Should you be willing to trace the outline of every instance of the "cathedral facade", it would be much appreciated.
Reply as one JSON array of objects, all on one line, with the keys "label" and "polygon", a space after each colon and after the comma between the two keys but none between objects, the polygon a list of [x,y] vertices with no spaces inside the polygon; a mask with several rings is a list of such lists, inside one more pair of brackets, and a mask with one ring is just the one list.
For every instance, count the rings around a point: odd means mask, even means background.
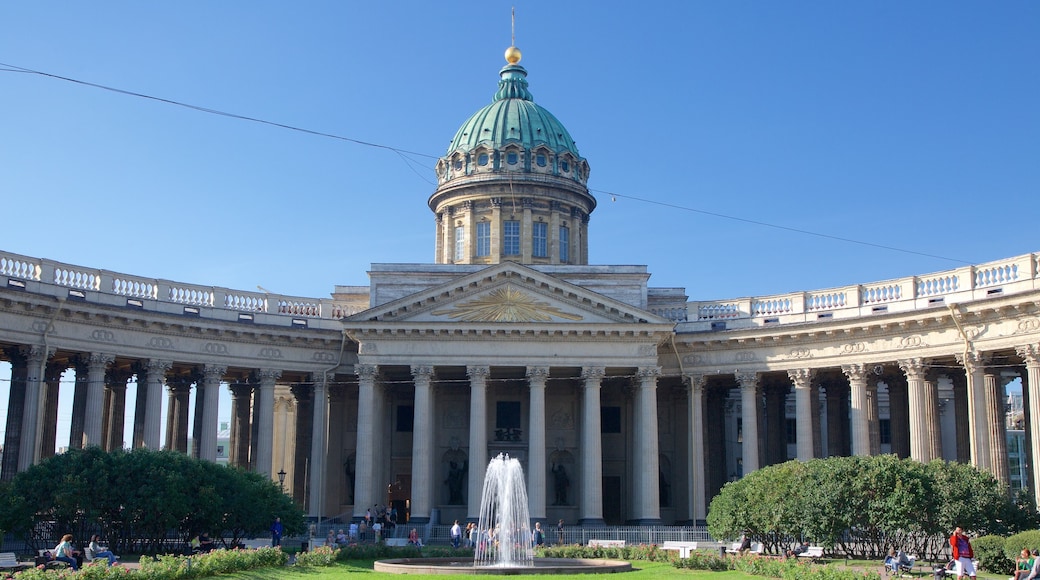
[{"label": "cathedral facade", "polygon": [[[703,521],[711,498],[727,482],[766,465],[793,459],[890,453],[923,461],[939,458],[970,463],[1009,482],[1005,385],[1018,378],[1023,383],[1026,477],[1035,498],[1040,475],[1040,385],[1040,253],[914,277],[774,296],[705,302],[689,299],[683,288],[650,288],[647,267],[588,264],[588,232],[597,201],[587,188],[590,166],[561,122],[534,101],[518,51],[510,47],[492,103],[467,118],[436,166],[437,186],[427,202],[434,216],[433,264],[372,264],[369,286],[337,286],[328,298],[293,297],[146,278],[0,252],[0,357],[12,366],[0,478],[8,479],[54,452],[60,379],[71,368],[76,380],[69,446],[168,448],[216,462],[220,389],[231,390],[228,462],[267,474],[317,517],[360,517],[374,505],[393,505],[413,523],[476,519],[487,461],[500,453],[520,459],[526,473],[532,519],[593,525],[679,523]],[[132,441],[122,439],[132,421]]]}]

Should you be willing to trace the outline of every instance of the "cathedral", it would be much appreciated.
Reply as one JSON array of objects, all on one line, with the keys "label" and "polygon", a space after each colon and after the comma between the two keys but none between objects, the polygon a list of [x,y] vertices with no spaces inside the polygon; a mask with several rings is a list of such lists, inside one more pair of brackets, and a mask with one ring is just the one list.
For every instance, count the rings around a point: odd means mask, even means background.
[{"label": "cathedral", "polygon": [[[402,522],[441,523],[478,517],[485,465],[499,453],[518,459],[526,472],[531,519],[587,525],[702,523],[710,500],[724,484],[758,468],[792,459],[889,453],[922,461],[941,459],[970,463],[1006,482],[1017,481],[1038,496],[1040,444],[1040,376],[1040,253],[899,279],[771,296],[709,301],[690,300],[684,288],[651,288],[646,266],[588,264],[588,233],[597,201],[587,187],[591,167],[562,123],[534,100],[518,48],[509,47],[492,101],[463,121],[436,167],[437,185],[427,201],[433,218],[433,264],[371,264],[368,286],[337,286],[324,298],[295,297],[155,279],[0,252],[0,358],[12,367],[0,477],[5,480],[54,453],[60,377],[71,369],[75,377],[69,447],[173,449],[211,462],[226,454],[229,462],[268,475],[316,518],[359,518],[375,505],[394,505]],[[1024,411],[1018,424],[1008,420],[1005,386],[1018,378],[1023,384]],[[224,451],[217,437],[221,389],[231,391],[230,436]],[[1022,449],[1008,449],[1008,426],[1025,431]]]}]

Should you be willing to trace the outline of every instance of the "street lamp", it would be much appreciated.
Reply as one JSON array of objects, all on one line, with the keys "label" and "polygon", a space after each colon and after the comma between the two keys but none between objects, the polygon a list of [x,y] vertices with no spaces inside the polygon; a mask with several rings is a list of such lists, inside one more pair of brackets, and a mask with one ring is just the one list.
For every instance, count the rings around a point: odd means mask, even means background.
[{"label": "street lamp", "polygon": [[281,470],[277,473],[279,481],[280,491],[284,494],[284,482],[286,475],[285,469],[279,469]]}]

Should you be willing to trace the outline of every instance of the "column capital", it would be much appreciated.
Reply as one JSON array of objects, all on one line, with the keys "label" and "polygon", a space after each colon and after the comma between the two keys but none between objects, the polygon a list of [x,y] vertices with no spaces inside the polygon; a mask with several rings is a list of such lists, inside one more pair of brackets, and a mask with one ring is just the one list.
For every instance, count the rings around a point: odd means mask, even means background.
[{"label": "column capital", "polygon": [[411,365],[410,370],[414,380],[423,380],[427,382],[431,379],[434,373],[433,367],[428,365]]},{"label": "column capital", "polygon": [[374,380],[375,377],[378,371],[377,365],[360,364],[354,366],[354,373],[362,380]]},{"label": "column capital", "polygon": [[907,380],[918,380],[922,381],[926,380],[925,373],[928,360],[921,358],[906,359],[898,360],[897,363],[906,376]]},{"label": "column capital", "polygon": [[1030,344],[1016,347],[1015,348],[1016,353],[1025,361],[1027,368],[1035,368],[1040,367],[1040,344]]},{"label": "column capital", "polygon": [[94,368],[101,367],[102,369],[115,361],[115,356],[110,354],[102,353],[90,353],[87,361],[89,366]]},{"label": "column capital", "polygon": [[262,368],[256,371],[256,375],[262,386],[270,384],[271,386],[283,374],[281,369]]},{"label": "column capital", "polygon": [[233,398],[240,398],[248,397],[253,389],[252,385],[245,383],[229,383],[229,390]]},{"label": "column capital", "polygon": [[477,378],[481,378],[486,380],[490,373],[490,366],[466,366],[466,372],[467,376],[472,379]]},{"label": "column capital", "polygon": [[164,373],[172,367],[172,361],[159,359],[148,359],[145,364],[145,368],[149,374],[154,373]]},{"label": "column capital", "polygon": [[655,367],[640,367],[637,371],[637,376],[642,380],[651,379],[660,376],[661,372],[660,367],[653,366]]},{"label": "column capital", "polygon": [[806,389],[811,386],[811,382],[815,374],[815,369],[809,368],[804,369],[791,369],[787,371],[789,378],[797,389]]},{"label": "column capital", "polygon": [[204,366],[202,371],[204,380],[207,383],[219,382],[228,368],[226,366],[222,366],[207,364]]},{"label": "column capital", "polygon": [[582,370],[581,377],[587,381],[591,379],[602,379],[605,375],[605,368],[599,367],[583,367]]},{"label": "column capital", "polygon": [[526,367],[526,376],[532,384],[536,382],[540,383],[544,386],[545,381],[548,377],[550,368],[546,367],[535,366],[535,367]]},{"label": "column capital", "polygon": [[976,351],[969,351],[965,353],[955,354],[955,358],[959,364],[963,365],[968,373],[972,373],[980,369],[990,362],[992,356],[988,353],[980,353]]},{"label": "column capital", "polygon": [[706,386],[707,380],[707,375],[700,373],[695,373],[691,374],[683,374],[683,379],[691,389],[697,390],[702,389]]},{"label": "column capital", "polygon": [[737,371],[733,373],[741,389],[753,389],[757,388],[761,373],[752,371]]},{"label": "column capital", "polygon": [[57,350],[53,347],[45,348],[39,345],[21,346],[21,354],[26,357],[29,364],[39,364],[46,359],[53,355]]},{"label": "column capital", "polygon": [[868,374],[867,365],[863,364],[849,364],[840,366],[842,371],[850,381],[850,383],[855,382],[861,382],[866,380]]}]

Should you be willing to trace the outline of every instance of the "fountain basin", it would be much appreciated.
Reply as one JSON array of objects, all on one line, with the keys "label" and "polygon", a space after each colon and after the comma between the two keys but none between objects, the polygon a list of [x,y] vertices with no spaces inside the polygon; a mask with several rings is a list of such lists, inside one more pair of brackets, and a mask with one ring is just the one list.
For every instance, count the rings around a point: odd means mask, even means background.
[{"label": "fountain basin", "polygon": [[632,571],[631,564],[624,561],[599,559],[542,558],[535,558],[532,565],[519,566],[505,565],[487,565],[475,566],[472,558],[401,558],[375,561],[374,566],[375,571],[399,574],[445,574],[490,575],[553,574],[599,574]]}]

